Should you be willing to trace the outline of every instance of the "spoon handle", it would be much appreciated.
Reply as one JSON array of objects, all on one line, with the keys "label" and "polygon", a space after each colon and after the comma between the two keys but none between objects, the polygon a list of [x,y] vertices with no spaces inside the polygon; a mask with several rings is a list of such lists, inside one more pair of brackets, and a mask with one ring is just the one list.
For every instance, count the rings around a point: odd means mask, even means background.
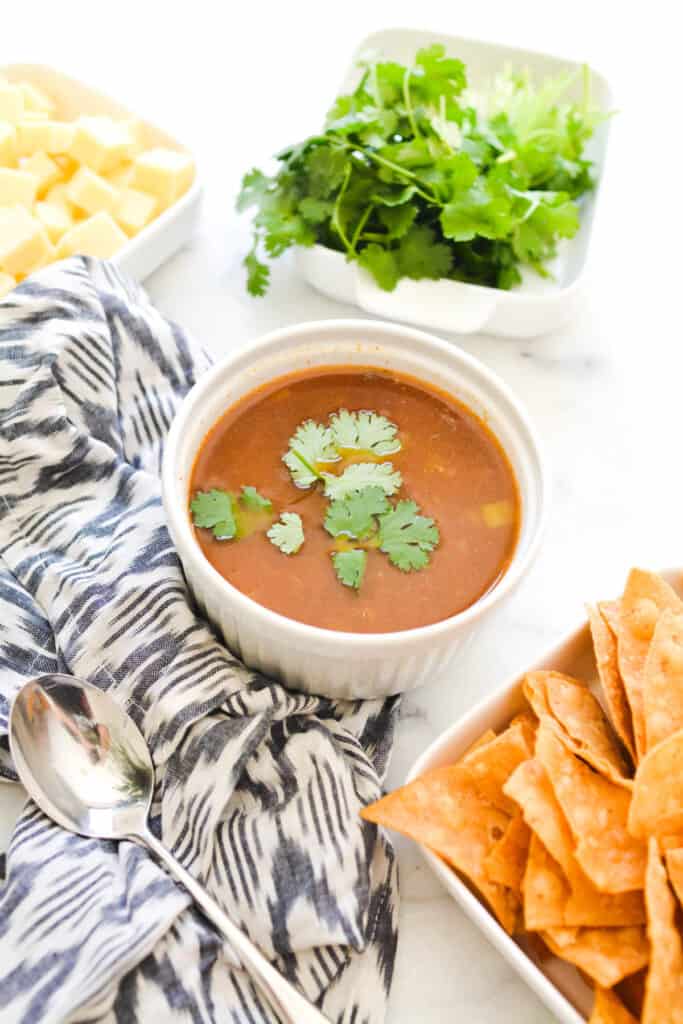
[{"label": "spoon handle", "polygon": [[143,842],[165,866],[172,875],[182,884],[205,915],[226,937],[243,964],[259,982],[274,1008],[282,1018],[283,1024],[329,1024],[328,1020],[310,1003],[276,970],[238,926],[233,923],[215,901],[176,859],[148,830],[133,837]]}]

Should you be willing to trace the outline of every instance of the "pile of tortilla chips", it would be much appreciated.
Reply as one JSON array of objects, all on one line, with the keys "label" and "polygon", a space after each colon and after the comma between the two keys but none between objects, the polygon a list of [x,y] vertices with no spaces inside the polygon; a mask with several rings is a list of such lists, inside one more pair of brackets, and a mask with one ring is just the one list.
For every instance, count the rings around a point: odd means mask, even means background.
[{"label": "pile of tortilla chips", "polygon": [[551,953],[574,965],[596,990],[591,1024],[683,1024],[683,944],[681,930],[683,895],[683,602],[660,576],[633,569],[621,599],[588,610],[598,678],[595,686],[550,670],[528,674],[522,685],[528,708],[514,718],[499,736],[489,729],[458,762],[431,771],[364,810],[364,818],[411,836],[437,853],[473,887],[509,934],[535,933]]}]

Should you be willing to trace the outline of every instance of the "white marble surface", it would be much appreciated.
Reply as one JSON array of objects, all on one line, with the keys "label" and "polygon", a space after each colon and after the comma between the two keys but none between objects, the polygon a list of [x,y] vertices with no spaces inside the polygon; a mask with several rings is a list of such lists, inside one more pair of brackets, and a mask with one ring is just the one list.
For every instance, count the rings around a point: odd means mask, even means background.
[{"label": "white marble surface", "polygon": [[[267,299],[254,301],[245,294],[240,263],[248,233],[231,211],[240,173],[281,146],[314,130],[342,75],[351,49],[371,30],[401,23],[546,50],[595,63],[612,82],[620,112],[614,123],[606,179],[592,245],[588,289],[578,319],[560,334],[527,343],[480,337],[452,340],[499,372],[525,402],[546,443],[554,488],[551,521],[537,565],[514,597],[479,633],[452,678],[422,689],[406,700],[389,781],[397,785],[418,753],[466,708],[534,657],[580,615],[582,601],[613,593],[631,564],[683,565],[682,353],[679,308],[681,291],[680,109],[672,73],[680,61],[672,6],[661,0],[636,8],[576,0],[566,7],[521,1],[468,4],[404,1],[227,5],[198,0],[189,5],[119,2],[115,5],[32,3],[9,11],[10,29],[0,38],[0,61],[34,60],[55,64],[103,88],[163,124],[194,148],[206,181],[206,201],[198,238],[146,282],[159,307],[196,335],[218,357],[269,328],[302,320],[352,315],[355,311],[314,294],[296,278],[290,261],[280,261]],[[548,1024],[549,1015],[440,889],[414,848],[399,843],[403,895],[400,946],[387,1024],[437,1024],[458,1019],[485,1024]],[[8,787],[0,795],[6,824],[16,796]]]}]

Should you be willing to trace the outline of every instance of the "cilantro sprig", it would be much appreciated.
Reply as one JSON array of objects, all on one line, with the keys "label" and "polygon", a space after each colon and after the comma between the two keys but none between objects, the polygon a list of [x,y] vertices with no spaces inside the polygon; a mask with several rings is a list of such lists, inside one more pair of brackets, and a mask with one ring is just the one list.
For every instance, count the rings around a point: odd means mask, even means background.
[{"label": "cilantro sprig", "polygon": [[[391,563],[403,572],[417,571],[426,567],[439,541],[439,532],[435,521],[423,514],[413,500],[390,501],[403,486],[402,475],[389,459],[401,450],[402,445],[397,426],[375,412],[340,409],[329,416],[328,424],[306,420],[295,430],[283,459],[296,486],[305,489],[317,487],[328,500],[323,526],[335,545],[330,554],[334,571],[341,584],[356,591],[360,589],[367,569],[368,551],[375,550],[386,555]],[[197,492],[190,506],[195,527],[209,529],[217,540],[238,540],[256,529],[265,533],[266,538],[286,556],[296,555],[306,540],[300,514],[290,511],[274,512],[273,501],[251,485],[244,485],[239,495],[215,488],[207,492]],[[351,461],[335,473],[330,470],[334,464],[364,455],[374,461]]]},{"label": "cilantro sprig", "polygon": [[[272,178],[255,169],[244,175],[237,209],[255,208],[253,246],[245,259],[250,293],[261,296],[267,290],[269,270],[263,256],[273,259],[292,246],[318,244],[342,252],[368,271],[382,289],[392,290],[402,278],[423,279],[449,278],[508,289],[521,281],[520,266],[527,265],[545,275],[560,238],[571,238],[580,226],[578,199],[593,187],[593,169],[584,149],[597,124],[606,116],[591,104],[589,69],[535,83],[527,72],[506,70],[480,95],[468,89],[464,65],[436,44],[419,50],[411,67],[381,59],[361,61],[362,75],[356,89],[337,98],[321,131],[277,154],[280,167]],[[578,85],[582,86],[579,100],[571,98]]]}]

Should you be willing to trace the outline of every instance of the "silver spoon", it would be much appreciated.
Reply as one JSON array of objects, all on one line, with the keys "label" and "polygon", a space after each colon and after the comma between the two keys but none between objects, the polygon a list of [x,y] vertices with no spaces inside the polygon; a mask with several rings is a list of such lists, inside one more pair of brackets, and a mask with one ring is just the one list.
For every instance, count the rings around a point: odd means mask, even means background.
[{"label": "silver spoon", "polygon": [[36,804],[58,824],[68,830],[91,838],[132,840],[147,846],[189,893],[208,919],[224,934],[244,965],[259,983],[285,1024],[329,1024],[326,1018],[281,975],[205,891],[148,829],[147,820],[154,787],[154,768],[147,744],[132,719],[112,697],[91,685],[66,675],[44,675],[25,684],[15,698],[10,717],[10,750],[21,781]]}]

